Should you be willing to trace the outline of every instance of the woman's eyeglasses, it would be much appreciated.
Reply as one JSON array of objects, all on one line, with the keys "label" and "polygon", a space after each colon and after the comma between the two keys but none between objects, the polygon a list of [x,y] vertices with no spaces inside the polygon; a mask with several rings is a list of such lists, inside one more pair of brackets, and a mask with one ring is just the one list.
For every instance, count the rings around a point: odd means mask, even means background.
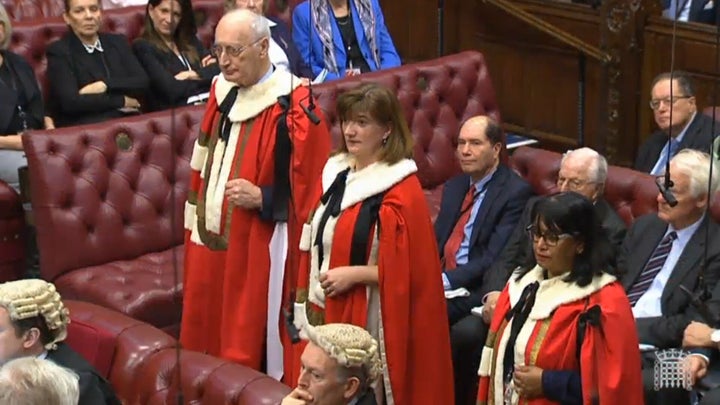
[{"label": "woman's eyeglasses", "polygon": [[574,235],[572,235],[567,233],[557,234],[548,231],[542,232],[534,225],[529,225],[526,229],[529,235],[532,239],[534,243],[538,243],[541,237],[547,246],[552,247],[557,246],[560,240],[570,238]]}]

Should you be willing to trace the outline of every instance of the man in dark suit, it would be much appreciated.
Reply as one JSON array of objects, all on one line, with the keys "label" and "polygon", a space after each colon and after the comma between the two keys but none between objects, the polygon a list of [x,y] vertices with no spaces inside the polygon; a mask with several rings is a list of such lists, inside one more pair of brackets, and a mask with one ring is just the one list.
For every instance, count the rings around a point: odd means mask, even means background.
[{"label": "man in dark suit", "polygon": [[[650,106],[654,113],[654,118],[659,129],[650,136],[640,147],[634,166],[636,170],[658,175],[665,172],[669,148],[670,159],[679,151],[686,148],[707,151],[712,141],[712,119],[697,111],[694,87],[689,75],[685,72],[675,71],[672,76],[672,99],[670,98],[671,88],[670,73],[662,73],[654,79],[652,85]],[[668,133],[672,140],[668,145]]]},{"label": "man in dark suit", "polygon": [[[466,317],[451,328],[451,340],[456,382],[456,396],[458,404],[470,403],[469,399],[474,399],[478,380],[476,371],[479,365],[481,350],[486,337],[497,299],[514,269],[533,260],[531,242],[526,227],[530,225],[532,209],[541,197],[532,197],[528,202],[517,225],[499,257],[486,273],[480,293],[483,298],[483,307],[482,316],[472,315]],[[604,157],[592,149],[586,147],[569,151],[563,155],[558,173],[557,184],[559,191],[573,191],[585,196],[593,202],[598,216],[602,222],[602,226],[613,245],[619,248],[626,234],[626,225],[607,201],[603,198],[604,188],[607,176],[607,163]]]},{"label": "man in dark suit", "polygon": [[717,20],[717,0],[663,0],[663,14],[670,19],[676,19],[679,21],[694,22],[710,24],[716,24]]},{"label": "man in dark suit", "polygon": [[500,253],[520,218],[524,206],[532,194],[530,186],[509,168],[500,163],[499,155],[502,148],[503,134],[497,123],[484,116],[476,116],[467,120],[461,128],[458,139],[457,154],[463,174],[452,178],[446,182],[435,227],[436,236],[443,266],[443,282],[446,292],[465,288],[470,294],[446,300],[451,325],[470,314],[470,309],[480,304],[482,297],[479,292],[487,269]]},{"label": "man in dark suit", "polygon": [[[640,343],[660,350],[681,347],[684,330],[692,318],[695,310],[691,305],[692,297],[683,290],[697,291],[701,288],[713,288],[720,277],[720,227],[706,213],[709,181],[712,196],[717,191],[720,180],[716,166],[710,177],[710,156],[702,152],[687,149],[680,151],[670,162],[670,177],[673,183],[671,190],[678,203],[672,208],[660,192],[658,195],[658,212],[639,217],[629,230],[618,257],[618,268],[622,272],[621,281],[627,291],[635,318]],[[663,390],[659,395],[654,389],[653,377],[654,353],[646,351],[643,362],[646,402],[654,404],[670,404],[677,401],[687,401],[687,391],[677,390]],[[699,284],[702,270],[703,285]]]},{"label": "man in dark suit", "polygon": [[50,109],[58,127],[98,122],[131,114],[137,114],[140,110],[139,98],[147,89],[149,82],[147,75],[130,48],[127,38],[121,35],[111,34],[99,34],[102,16],[99,0],[67,0],[63,18],[70,28],[66,34],[47,48],[48,67],[47,71],[51,97]]},{"label": "man in dark suit", "polygon": [[382,376],[382,365],[378,343],[365,329],[351,324],[331,323],[318,326],[309,326],[303,329],[308,342],[301,356],[302,370],[297,382],[297,387],[283,399],[281,405],[304,405],[309,403],[333,405],[376,405],[375,393],[371,385]]},{"label": "man in dark suit", "polygon": [[63,304],[60,296],[56,291],[54,285],[39,279],[26,279],[0,284],[0,365],[14,358],[32,356],[49,360],[73,371],[79,376],[80,398],[79,405],[119,405],[120,403],[108,382],[84,359],[63,342],[67,335],[67,326],[69,322],[68,311]]}]

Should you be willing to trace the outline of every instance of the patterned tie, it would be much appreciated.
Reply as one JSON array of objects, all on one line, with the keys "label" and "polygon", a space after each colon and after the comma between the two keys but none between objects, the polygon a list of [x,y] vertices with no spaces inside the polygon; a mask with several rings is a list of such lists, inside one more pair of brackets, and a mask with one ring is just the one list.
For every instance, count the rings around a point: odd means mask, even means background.
[{"label": "patterned tie", "polygon": [[640,298],[649,288],[652,282],[663,267],[671,250],[673,241],[677,238],[677,234],[673,231],[663,238],[654,251],[640,275],[628,292],[628,297],[632,306],[634,306]]},{"label": "patterned tie", "polygon": [[[659,158],[659,164],[655,165],[656,170],[655,170],[650,174],[654,175],[660,175],[665,173],[666,169],[668,156],[667,151],[664,147]],[[678,150],[679,144],[678,140],[672,139],[669,146],[670,152],[670,158],[674,157]]]},{"label": "patterned tie", "polygon": [[464,230],[471,214],[471,209],[475,198],[475,187],[471,185],[471,186],[464,198],[461,206],[462,208],[460,216],[457,221],[453,230],[445,245],[444,250],[445,270],[452,270],[457,267],[456,258],[457,253],[464,238]]}]

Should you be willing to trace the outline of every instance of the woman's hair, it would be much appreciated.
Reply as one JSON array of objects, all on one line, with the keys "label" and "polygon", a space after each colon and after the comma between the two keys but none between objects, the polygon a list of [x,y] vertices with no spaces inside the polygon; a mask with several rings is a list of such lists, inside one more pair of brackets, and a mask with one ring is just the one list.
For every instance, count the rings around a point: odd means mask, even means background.
[{"label": "woman's hair", "polygon": [[[176,46],[191,63],[198,62],[200,57],[193,43],[197,32],[195,17],[192,7],[191,0],[176,0],[180,6],[180,19],[173,34],[173,40]],[[150,7],[158,7],[163,0],[149,0],[147,5],[143,31],[140,37],[160,49],[171,51],[155,28],[150,13]]]},{"label": "woman's hair", "polygon": [[[392,165],[405,158],[413,158],[413,140],[398,99],[394,92],[383,86],[375,83],[369,83],[360,85],[340,95],[337,100],[337,114],[341,123],[355,119],[359,114],[364,113],[381,125],[388,125],[391,129],[387,142],[383,145],[379,160]],[[340,144],[337,153],[344,153],[348,151],[344,136],[340,136]]]},{"label": "woman's hair", "polygon": [[[576,192],[563,192],[541,198],[531,209],[532,226],[539,228],[542,223],[549,232],[557,235],[566,234],[572,235],[575,240],[581,242],[583,247],[581,252],[576,254],[570,274],[564,280],[575,283],[581,287],[589,284],[595,276],[604,272],[608,273],[612,272],[614,261],[613,250],[604,230],[600,225],[600,221],[590,200]],[[533,268],[535,263],[534,254],[528,255],[528,263],[519,271],[517,276],[518,280]]]},{"label": "woman's hair", "polygon": [[6,50],[10,44],[12,31],[12,25],[8,14],[5,8],[1,2],[0,5],[0,23],[2,23],[4,27],[4,38],[2,42],[0,42],[0,50]]}]

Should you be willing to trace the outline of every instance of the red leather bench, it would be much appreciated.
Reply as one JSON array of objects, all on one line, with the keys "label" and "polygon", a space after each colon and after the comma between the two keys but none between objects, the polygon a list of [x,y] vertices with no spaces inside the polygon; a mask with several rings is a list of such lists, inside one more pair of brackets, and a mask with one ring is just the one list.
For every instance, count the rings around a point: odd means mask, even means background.
[{"label": "red leather bench", "polygon": [[15,280],[20,278],[25,267],[25,246],[23,236],[25,222],[24,213],[21,203],[20,197],[15,190],[6,183],[0,180],[0,282],[10,281]]},{"label": "red leather bench", "polygon": [[178,344],[175,339],[158,329],[114,311],[84,302],[65,300],[71,319],[66,342],[96,367],[98,371],[108,379],[123,403],[149,405],[178,403],[175,399],[178,391],[182,391],[185,403],[213,405],[259,404],[277,405],[290,392],[290,388],[266,375],[240,365],[202,354],[178,349]]},{"label": "red leather bench", "polygon": [[[605,198],[629,226],[635,218],[651,212],[657,211],[657,203],[658,189],[655,183],[655,178],[648,174],[617,166],[609,166],[605,189]],[[524,179],[530,183],[536,194],[541,195],[549,194],[557,191],[556,181],[562,155],[555,152],[528,147],[520,147],[512,154],[511,165]],[[711,208],[711,214],[716,221],[720,221],[720,192],[716,197]]]},{"label": "red leather bench", "polygon": [[[63,128],[52,132],[38,131],[23,140],[28,159],[34,220],[37,226],[42,277],[55,283],[63,297],[91,302],[119,311],[173,333],[181,316],[174,302],[180,298],[182,284],[175,278],[182,274],[182,241],[183,211],[187,188],[190,156],[204,107],[188,107],[181,109],[85,126]],[[428,190],[432,211],[437,212],[440,195],[437,191],[446,179],[460,171],[454,157],[455,136],[463,119],[478,114],[487,114],[499,118],[492,85],[481,53],[466,52],[444,58],[325,84],[312,88],[333,129],[335,141],[339,135],[338,123],[333,112],[336,94],[363,81],[378,81],[391,87],[399,96],[416,142],[415,155],[422,184]],[[132,149],[122,150],[121,145],[132,144]],[[175,132],[171,119],[175,115]]]}]

